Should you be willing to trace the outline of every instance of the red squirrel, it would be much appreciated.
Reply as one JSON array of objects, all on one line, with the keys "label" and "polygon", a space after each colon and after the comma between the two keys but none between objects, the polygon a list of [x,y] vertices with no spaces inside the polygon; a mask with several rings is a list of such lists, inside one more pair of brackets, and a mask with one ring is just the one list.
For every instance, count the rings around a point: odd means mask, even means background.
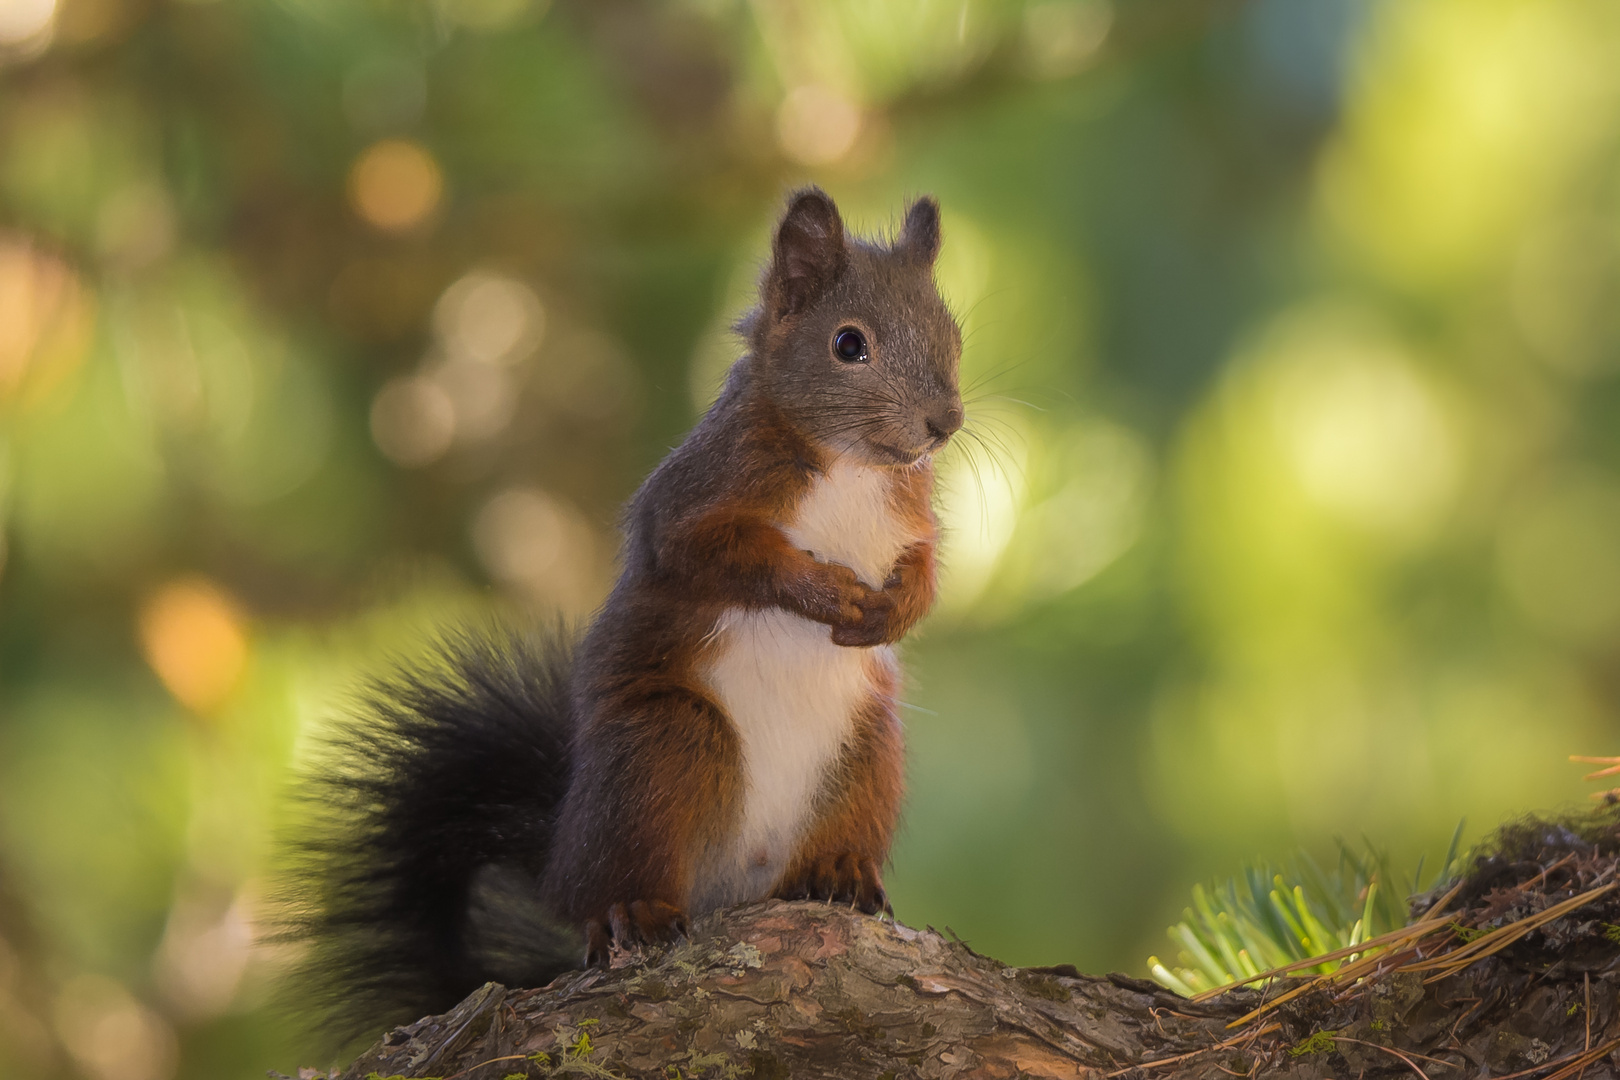
[{"label": "red squirrel", "polygon": [[664,942],[684,932],[688,918],[726,906],[775,897],[848,903],[871,915],[888,907],[881,877],[903,796],[903,739],[896,708],[900,677],[893,645],[929,610],[936,592],[932,457],[962,425],[959,330],[933,279],[941,241],[939,207],[931,197],[912,202],[892,243],[853,238],[828,195],[812,187],[793,193],[776,229],[757,304],[737,325],[748,346],[707,415],[633,495],[625,519],[622,575],[572,654],[555,636],[453,641],[437,670],[402,673],[373,692],[374,722],[341,738],[333,770],[315,787],[335,815],[313,847],[312,895],[292,934],[314,944],[312,977],[362,1023],[448,1008],[487,979],[539,986],[567,968],[604,960],[612,947]]}]

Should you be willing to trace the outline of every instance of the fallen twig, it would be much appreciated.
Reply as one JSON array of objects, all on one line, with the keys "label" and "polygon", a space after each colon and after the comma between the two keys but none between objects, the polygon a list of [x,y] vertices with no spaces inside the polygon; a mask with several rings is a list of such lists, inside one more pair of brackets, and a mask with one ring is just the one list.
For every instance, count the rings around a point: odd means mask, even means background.
[{"label": "fallen twig", "polygon": [[1253,1031],[1208,1047],[1174,1056],[1134,1065],[1105,1074],[1107,1078],[1122,1076],[1134,1071],[1152,1069],[1172,1064],[1205,1054],[1225,1049],[1231,1049],[1253,1041],[1262,1036],[1281,1029],[1281,1024],[1271,1024]]}]

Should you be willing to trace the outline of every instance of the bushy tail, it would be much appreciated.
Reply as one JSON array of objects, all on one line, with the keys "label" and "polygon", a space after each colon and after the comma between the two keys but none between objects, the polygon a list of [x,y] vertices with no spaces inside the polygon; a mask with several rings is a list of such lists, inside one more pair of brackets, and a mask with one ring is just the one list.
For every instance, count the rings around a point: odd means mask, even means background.
[{"label": "bushy tail", "polygon": [[350,1037],[447,1009],[488,979],[514,986],[540,986],[581,961],[584,944],[547,914],[538,897],[556,811],[567,778],[570,719],[567,640],[562,634],[489,636],[464,633],[442,642],[430,670],[401,672],[372,686],[364,716],[324,747],[329,752],[300,792],[312,812],[309,833],[295,842],[299,868],[283,937],[305,944],[307,960],[294,985],[305,1011],[317,1011],[332,1032]]}]

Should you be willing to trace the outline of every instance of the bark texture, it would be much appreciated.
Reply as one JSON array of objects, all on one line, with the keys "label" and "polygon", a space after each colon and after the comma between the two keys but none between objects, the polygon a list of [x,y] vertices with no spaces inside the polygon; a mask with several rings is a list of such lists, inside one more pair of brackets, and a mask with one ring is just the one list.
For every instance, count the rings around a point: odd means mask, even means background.
[{"label": "bark texture", "polygon": [[[396,1029],[354,1063],[342,1080],[397,1077],[490,1080],[519,1077],[708,1078],[1118,1078],[1208,1080],[1233,1076],[1298,1078],[1513,1077],[1517,1080],[1612,1080],[1620,1030],[1615,1001],[1620,932],[1607,920],[1615,893],[1549,924],[1503,951],[1439,978],[1399,970],[1347,986],[1317,988],[1235,1029],[1227,1025],[1303,980],[1276,980],[1266,992],[1244,989],[1196,1004],[1139,979],[1082,976],[1069,967],[1012,969],[940,935],[817,903],[771,902],[719,913],[697,923],[690,938],[669,949],[617,957],[616,967],[571,973],[542,990],[512,990],[489,983],[451,1012]],[[1558,900],[1538,892],[1516,894],[1532,908]],[[1495,902],[1505,921],[1519,916],[1497,889]]]},{"label": "bark texture", "polygon": [[466,1077],[470,1080],[509,1076],[732,1077],[1082,1077],[1221,1039],[1223,1023],[1245,1011],[1238,1001],[1198,1007],[1155,985],[1123,977],[1085,978],[1071,969],[1010,969],[940,935],[815,902],[772,902],[715,914],[694,925],[691,938],[667,950],[621,959],[622,966],[571,973],[543,990],[514,991],[488,984],[451,1013],[396,1030],[354,1064],[344,1076]]},{"label": "bark texture", "polygon": [[567,1076],[674,1080],[796,1077],[871,1080],[1028,1077],[1181,1080],[1251,1077],[1461,1080],[1615,1080],[1620,1041],[1620,806],[1588,818],[1508,826],[1475,857],[1469,874],[1443,894],[1414,897],[1414,911],[1428,914],[1368,958],[1340,969],[1328,982],[1285,978],[1197,1003],[1127,976],[1089,977],[1067,967],[1012,969],[944,937],[819,903],[774,901],[717,913],[695,923],[691,937],[668,949],[615,957],[613,966],[570,973],[542,990],[512,990],[489,983],[451,1012],[396,1029],[352,1065],[341,1080],[400,1077],[481,1080]]}]

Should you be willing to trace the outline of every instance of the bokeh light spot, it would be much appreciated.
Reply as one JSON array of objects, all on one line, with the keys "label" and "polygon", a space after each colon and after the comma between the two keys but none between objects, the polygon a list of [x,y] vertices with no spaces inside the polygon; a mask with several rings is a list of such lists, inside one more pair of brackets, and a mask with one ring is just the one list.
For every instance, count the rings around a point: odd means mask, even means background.
[{"label": "bokeh light spot", "polygon": [[1029,569],[1040,592],[1057,593],[1078,587],[1109,566],[1136,542],[1145,516],[1152,462],[1142,437],[1122,426],[1098,419],[1074,432],[1054,451],[1053,469],[1066,478],[1061,487],[1026,513],[1027,528],[1034,534]]},{"label": "bokeh light spot", "polygon": [[36,250],[25,240],[0,234],[0,403],[19,397],[37,398],[81,363],[89,343],[93,322],[92,298],[71,268],[61,260]]},{"label": "bokeh light spot", "polygon": [[192,711],[205,714],[217,709],[232,695],[245,671],[248,654],[248,639],[243,617],[235,601],[214,583],[200,577],[178,579],[157,590],[141,607],[138,622],[140,643],[145,658],[168,690]]},{"label": "bokeh light spot", "polygon": [[473,546],[491,576],[539,605],[554,606],[572,614],[587,611],[600,598],[594,533],[578,512],[545,491],[526,487],[509,489],[494,496],[476,516],[472,529]]},{"label": "bokeh light spot", "polygon": [[0,45],[18,45],[47,34],[51,27],[56,11],[56,0],[0,0]]},{"label": "bokeh light spot", "polygon": [[120,983],[99,975],[82,975],[69,981],[58,996],[55,1014],[57,1033],[76,1061],[95,1080],[166,1080],[174,1074],[178,1061],[178,1045],[173,1029],[163,1017],[134,998]]},{"label": "bokeh light spot", "polygon": [[861,109],[846,96],[824,85],[807,84],[792,89],[782,102],[777,115],[778,143],[789,158],[803,165],[829,165],[845,157],[855,144],[862,127]]},{"label": "bokeh light spot", "polygon": [[1389,280],[1410,288],[1442,291],[1504,255],[1532,213],[1555,191],[1613,115],[1614,92],[1602,70],[1613,70],[1614,37],[1605,20],[1581,15],[1583,5],[1560,3],[1476,3],[1471,0],[1434,0],[1424,3],[1378,6],[1371,39],[1377,43],[1354,80],[1345,122],[1323,156],[1317,195],[1323,218],[1343,244]]},{"label": "bokeh light spot", "polygon": [[450,357],[489,363],[510,363],[520,359],[538,345],[544,332],[545,311],[533,290],[521,281],[502,275],[484,271],[474,271],[462,277],[446,290],[434,308],[434,327]]},{"label": "bokeh light spot", "polygon": [[368,147],[355,162],[349,177],[349,195],[354,208],[368,223],[383,231],[396,232],[410,230],[422,224],[438,206],[443,193],[443,177],[439,165],[431,154],[417,143],[400,139],[384,139]]},{"label": "bokeh light spot", "polygon": [[406,376],[386,382],[374,398],[370,414],[370,428],[373,439],[381,452],[399,466],[414,468],[429,464],[441,457],[450,447],[456,432],[456,412],[450,396],[433,380],[420,376]]},{"label": "bokeh light spot", "polygon": [[195,886],[182,890],[171,909],[163,937],[154,956],[154,980],[176,1014],[194,1020],[207,1019],[224,1014],[234,1002],[247,969],[256,933],[249,915],[249,904],[246,895],[217,897]]},{"label": "bokeh light spot", "polygon": [[1105,42],[1113,24],[1114,12],[1110,0],[1051,0],[1028,7],[1024,14],[1024,43],[1033,73],[1042,78],[1061,78],[1075,74],[1089,66]]},{"label": "bokeh light spot", "polygon": [[453,407],[455,435],[460,441],[475,442],[491,438],[505,429],[515,413],[517,404],[517,389],[512,375],[505,368],[472,360],[452,360],[433,369],[429,376],[447,397]]},{"label": "bokeh light spot", "polygon": [[1347,521],[1391,538],[1413,537],[1431,526],[1452,495],[1457,479],[1459,453],[1440,403],[1395,339],[1351,309],[1325,304],[1283,316],[1271,329],[1261,351],[1274,379],[1273,418],[1303,490],[1312,501]]}]

